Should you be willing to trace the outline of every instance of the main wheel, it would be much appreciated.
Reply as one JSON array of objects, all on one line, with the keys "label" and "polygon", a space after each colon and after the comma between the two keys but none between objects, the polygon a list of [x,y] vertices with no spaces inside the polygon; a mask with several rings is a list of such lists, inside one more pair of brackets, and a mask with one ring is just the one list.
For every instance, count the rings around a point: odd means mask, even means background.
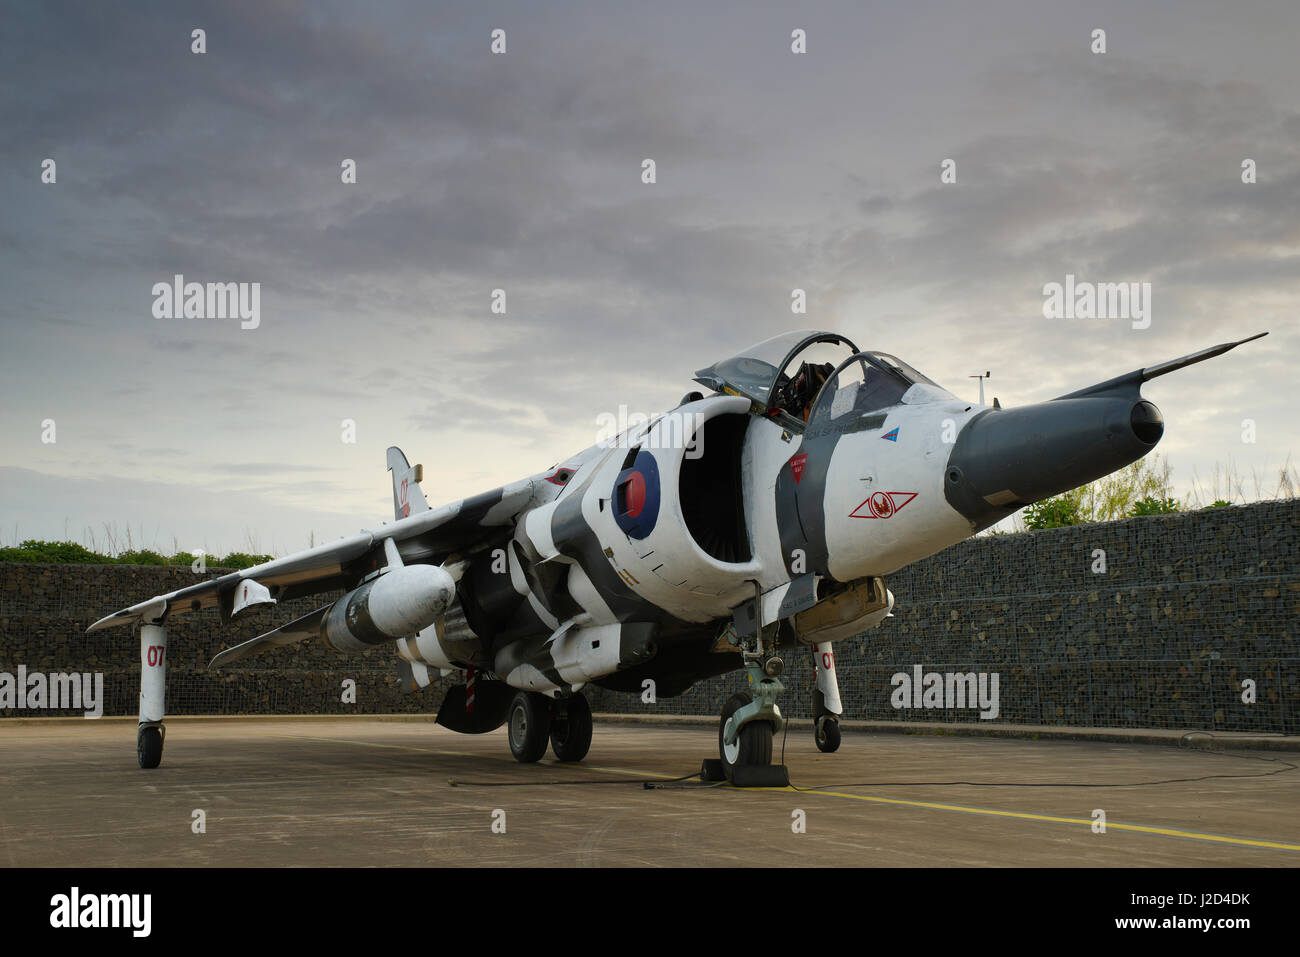
[{"label": "main wheel", "polygon": [[519,762],[530,763],[538,761],[545,753],[548,741],[550,726],[550,700],[539,693],[520,691],[514,698],[511,704],[507,723],[509,743],[513,755]]},{"label": "main wheel", "polygon": [[742,728],[734,744],[725,745],[724,734],[728,719],[738,710],[752,701],[752,695],[748,692],[740,692],[731,696],[723,707],[719,727],[719,752],[727,779],[731,782],[736,767],[742,765],[771,765],[773,728],[769,721],[751,721]]},{"label": "main wheel", "polygon": [[555,756],[560,762],[572,762],[581,761],[588,753],[592,738],[593,722],[589,703],[580,692],[568,698],[564,703],[564,714],[557,713],[551,720],[550,739]]},{"label": "main wheel", "polygon": [[832,715],[823,715],[816,720],[815,727],[815,739],[818,749],[825,753],[832,753],[838,750],[841,742],[841,733],[838,723],[838,719]]},{"label": "main wheel", "polygon": [[163,748],[163,735],[161,729],[155,726],[145,726],[138,729],[137,744],[137,751],[139,767],[143,769],[151,769],[156,768],[160,765]]}]

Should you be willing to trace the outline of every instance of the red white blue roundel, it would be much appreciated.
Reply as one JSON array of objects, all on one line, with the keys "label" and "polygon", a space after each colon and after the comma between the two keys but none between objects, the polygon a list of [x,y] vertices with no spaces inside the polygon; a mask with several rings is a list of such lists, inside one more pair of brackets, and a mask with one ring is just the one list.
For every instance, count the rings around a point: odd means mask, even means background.
[{"label": "red white blue roundel", "polygon": [[615,484],[612,505],[617,526],[630,537],[638,540],[647,537],[655,527],[661,499],[658,467],[654,458],[648,451],[640,450],[631,466],[620,472]]}]

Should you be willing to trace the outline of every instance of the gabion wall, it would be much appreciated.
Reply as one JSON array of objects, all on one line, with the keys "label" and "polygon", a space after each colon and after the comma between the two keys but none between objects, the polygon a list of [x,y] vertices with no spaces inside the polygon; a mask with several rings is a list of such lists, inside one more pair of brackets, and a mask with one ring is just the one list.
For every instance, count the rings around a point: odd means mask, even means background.
[{"label": "gabion wall", "polygon": [[[1300,655],[1295,624],[1300,617],[1300,502],[1282,501],[968,541],[899,572],[887,581],[897,600],[894,616],[872,632],[836,645],[837,670],[847,718],[907,721],[981,721],[978,708],[894,708],[893,675],[936,672],[998,675],[998,722],[1300,733]],[[272,616],[225,630],[212,611],[184,617],[169,627],[168,712],[173,714],[419,712],[436,710],[442,693],[438,685],[416,695],[399,695],[393,654],[388,646],[345,658],[312,641],[247,660],[240,668],[209,673],[205,665],[218,650],[299,616],[327,600],[319,597],[279,605]],[[84,635],[85,625],[126,604],[194,582],[189,568],[0,564],[0,672],[104,672],[104,714],[136,714],[138,687],[138,639],[129,628]],[[595,711],[713,715],[744,679],[733,672],[697,685],[682,696],[646,702],[638,696],[587,689]],[[800,648],[787,655],[785,713],[797,716],[811,714],[812,654]],[[355,703],[344,700],[344,681],[355,681]],[[5,716],[66,713],[6,710]]]}]

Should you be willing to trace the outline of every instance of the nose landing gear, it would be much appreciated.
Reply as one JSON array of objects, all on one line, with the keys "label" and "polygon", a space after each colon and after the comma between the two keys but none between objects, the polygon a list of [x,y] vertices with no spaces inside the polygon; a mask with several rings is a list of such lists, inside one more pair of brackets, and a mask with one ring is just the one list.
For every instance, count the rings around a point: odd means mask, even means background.
[{"label": "nose landing gear", "polygon": [[752,691],[742,691],[731,696],[722,709],[719,727],[719,762],[705,762],[703,775],[706,780],[726,780],[738,787],[789,787],[788,769],[783,765],[771,765],[773,734],[783,728],[785,723],[775,699],[785,686],[778,679],[765,672],[756,659],[750,658],[745,664]]},{"label": "nose landing gear", "polygon": [[777,691],[769,688],[761,698],[756,700],[754,694],[746,691],[733,694],[724,705],[719,725],[719,751],[722,770],[726,780],[736,784],[738,771],[743,782],[755,769],[771,770],[773,733],[784,723],[772,699]]},{"label": "nose landing gear", "polygon": [[754,634],[743,641],[742,651],[749,689],[730,696],[722,709],[719,726],[719,758],[717,762],[705,761],[700,776],[705,780],[726,780],[738,787],[789,787],[788,769],[783,765],[771,765],[773,734],[785,727],[785,721],[775,700],[784,687],[779,678],[783,671],[782,659],[765,653],[761,612],[761,597],[756,595]]},{"label": "nose landing gear", "polygon": [[[785,728],[785,721],[775,700],[784,687],[778,676],[784,671],[781,659],[773,656],[761,664],[764,654],[761,632],[744,651],[745,668],[750,689],[731,696],[722,709],[719,726],[719,760],[705,760],[702,770],[702,779],[710,781],[726,780],[739,787],[769,786],[780,787],[789,785],[788,769],[783,765],[771,765],[773,734]],[[814,693],[814,740],[820,752],[829,753],[837,751],[841,742],[839,717],[842,712],[831,642],[813,645],[817,688]]]}]

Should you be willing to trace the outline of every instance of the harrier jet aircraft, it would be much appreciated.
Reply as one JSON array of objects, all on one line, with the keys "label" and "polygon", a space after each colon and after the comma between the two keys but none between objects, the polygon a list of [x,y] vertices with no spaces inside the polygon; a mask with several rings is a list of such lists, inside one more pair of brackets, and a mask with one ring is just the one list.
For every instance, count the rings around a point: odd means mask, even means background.
[{"label": "harrier jet aircraft", "polygon": [[175,617],[215,607],[223,623],[243,619],[284,600],[342,590],[345,594],[290,623],[219,653],[211,668],[277,647],[314,638],[345,654],[391,644],[401,679],[410,690],[451,679],[436,721],[458,732],[483,733],[507,724],[509,747],[520,762],[536,762],[550,746],[560,762],[584,759],[592,738],[592,714],[581,689],[587,685],[640,694],[651,680],[657,696],[674,697],[702,679],[743,668],[749,684],[722,705],[718,737],[722,772],[734,782],[771,764],[773,734],[785,723],[778,704],[784,655],[806,647],[816,667],[815,740],[821,751],[836,751],[840,738],[834,643],[878,626],[895,604],[885,576],[973,535],[1024,506],[1105,476],[1152,451],[1164,432],[1162,413],[1139,392],[1143,382],[1226,352],[1249,339],[1226,343],[1022,408],[982,407],[958,398],[897,357],[859,348],[840,333],[799,331],[777,336],[696,373],[707,394],[689,392],[677,407],[524,480],[432,509],[419,488],[423,470],[390,447],[395,520],[381,527],[143,601],[97,622],[88,630],[138,623],[142,670],[137,748],[140,767],[155,768],[162,759],[167,623]]}]

